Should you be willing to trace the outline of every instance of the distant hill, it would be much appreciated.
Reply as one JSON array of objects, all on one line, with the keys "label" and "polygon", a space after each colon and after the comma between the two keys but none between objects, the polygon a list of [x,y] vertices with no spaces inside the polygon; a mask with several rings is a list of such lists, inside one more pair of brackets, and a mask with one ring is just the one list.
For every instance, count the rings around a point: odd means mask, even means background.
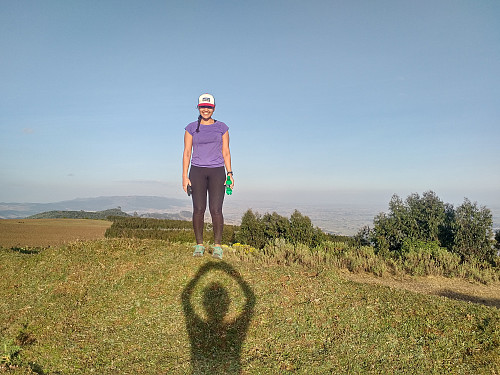
[{"label": "distant hill", "polygon": [[54,211],[99,211],[118,208],[122,211],[132,215],[153,214],[177,213],[191,209],[191,201],[188,197],[181,199],[153,196],[110,196],[108,197],[84,198],[78,198],[73,200],[50,203],[6,203],[0,202],[0,219],[11,219],[26,218],[36,214]]},{"label": "distant hill", "polygon": [[112,209],[101,211],[94,212],[80,211],[51,211],[40,213],[27,217],[27,219],[54,219],[58,218],[81,219],[87,219],[104,220],[111,216],[117,216],[128,217],[132,216],[124,212],[117,208],[118,209]]}]

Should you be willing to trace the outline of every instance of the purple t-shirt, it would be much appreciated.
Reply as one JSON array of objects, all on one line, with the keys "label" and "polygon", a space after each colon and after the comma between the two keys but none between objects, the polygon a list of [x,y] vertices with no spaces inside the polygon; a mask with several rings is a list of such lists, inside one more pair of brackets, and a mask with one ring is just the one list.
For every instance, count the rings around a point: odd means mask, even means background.
[{"label": "purple t-shirt", "polygon": [[224,161],[222,153],[222,137],[229,129],[225,123],[218,121],[210,125],[206,125],[200,124],[199,132],[197,134],[196,129],[198,125],[197,121],[190,123],[184,129],[193,136],[193,149],[191,161],[192,166],[214,168],[224,166]]}]

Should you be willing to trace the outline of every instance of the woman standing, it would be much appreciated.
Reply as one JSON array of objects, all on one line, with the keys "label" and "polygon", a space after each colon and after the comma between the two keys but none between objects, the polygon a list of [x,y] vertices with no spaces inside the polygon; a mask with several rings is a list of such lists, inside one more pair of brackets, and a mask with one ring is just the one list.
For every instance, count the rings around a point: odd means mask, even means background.
[{"label": "woman standing", "polygon": [[203,256],[205,249],[203,245],[203,237],[204,217],[206,209],[208,192],[209,209],[212,219],[214,238],[213,257],[222,259],[222,250],[221,246],[224,221],[222,211],[225,189],[226,171],[231,180],[231,189],[234,184],[229,145],[228,125],[212,118],[215,108],[215,101],[213,96],[209,94],[204,94],[199,97],[198,104],[199,115],[198,120],[187,125],[184,137],[183,170],[182,178],[184,191],[192,194],[193,210],[193,226],[197,244],[194,251],[193,256]]}]

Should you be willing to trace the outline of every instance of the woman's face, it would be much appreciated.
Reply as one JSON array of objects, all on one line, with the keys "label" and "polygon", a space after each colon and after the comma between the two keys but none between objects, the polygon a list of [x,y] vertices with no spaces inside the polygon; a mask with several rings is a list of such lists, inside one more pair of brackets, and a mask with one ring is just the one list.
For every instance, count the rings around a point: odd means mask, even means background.
[{"label": "woman's face", "polygon": [[213,114],[214,110],[214,108],[210,107],[209,107],[202,106],[198,107],[200,115],[202,116],[203,120],[209,120]]}]

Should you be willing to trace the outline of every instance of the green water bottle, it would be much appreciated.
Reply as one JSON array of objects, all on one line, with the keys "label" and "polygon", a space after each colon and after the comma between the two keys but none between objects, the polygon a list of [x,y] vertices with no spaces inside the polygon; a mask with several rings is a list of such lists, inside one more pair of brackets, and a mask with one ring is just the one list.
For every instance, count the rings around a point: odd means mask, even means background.
[{"label": "green water bottle", "polygon": [[225,183],[226,189],[226,193],[227,195],[231,195],[232,193],[231,182],[232,184],[231,180],[230,175],[227,175],[227,178]]}]

